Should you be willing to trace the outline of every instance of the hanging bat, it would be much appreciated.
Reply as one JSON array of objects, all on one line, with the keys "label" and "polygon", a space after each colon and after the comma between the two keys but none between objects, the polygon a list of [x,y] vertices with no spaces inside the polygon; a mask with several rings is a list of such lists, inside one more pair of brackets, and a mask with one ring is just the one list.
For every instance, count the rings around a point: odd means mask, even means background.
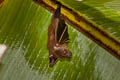
[{"label": "hanging bat", "polygon": [[66,25],[64,20],[60,17],[61,4],[58,4],[58,8],[57,9],[53,15],[51,21],[51,23],[48,29],[48,39],[47,48],[49,51],[50,66],[53,66],[55,64],[57,60],[61,58],[61,59],[64,58],[69,58],[69,60],[72,56],[72,54],[70,50],[69,52],[68,46],[69,40],[68,29],[67,25]]}]

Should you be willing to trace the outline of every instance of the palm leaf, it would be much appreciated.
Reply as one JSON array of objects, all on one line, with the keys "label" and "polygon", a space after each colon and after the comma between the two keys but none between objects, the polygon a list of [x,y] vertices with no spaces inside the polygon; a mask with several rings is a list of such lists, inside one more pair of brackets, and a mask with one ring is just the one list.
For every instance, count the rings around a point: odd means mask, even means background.
[{"label": "palm leaf", "polygon": [[[0,9],[0,44],[6,44],[8,48],[0,66],[0,79],[3,80],[22,80],[50,80],[55,79],[59,80],[63,79],[68,80],[91,80],[118,80],[120,77],[120,70],[118,66],[120,66],[120,61],[111,55],[105,50],[92,41],[86,37],[81,33],[75,29],[73,28],[68,24],[70,41],[69,47],[73,54],[72,59],[69,61],[66,60],[60,61],[53,67],[51,68],[49,67],[48,50],[46,49],[47,37],[47,33],[48,27],[50,23],[51,17],[51,13],[31,0],[5,0]],[[99,25],[106,26],[104,28],[108,30],[119,39],[119,17],[120,16],[115,13],[120,11],[111,7],[114,7],[109,5],[110,9],[106,9],[100,8],[103,6],[97,7],[97,3],[96,2],[93,6],[90,1],[92,0],[87,0],[81,3],[75,2],[77,1],[63,0],[65,1],[61,3],[70,6],[68,7],[77,8],[74,10],[82,12],[83,14],[88,16],[88,18],[92,20]],[[109,17],[109,19],[103,19],[103,17],[100,17],[99,13],[93,14],[95,13],[89,12],[92,11],[98,7],[98,11],[103,11],[102,13],[105,14],[105,17]],[[115,3],[119,3],[120,1],[118,0],[113,0],[108,3],[109,4],[114,5]],[[85,6],[79,7],[75,5],[73,5],[77,3],[77,5],[81,5],[85,4]],[[112,13],[111,13],[113,9],[114,10],[117,11]],[[102,3],[100,4],[106,4],[104,3],[100,2]],[[91,9],[86,9],[86,8],[90,8]],[[118,17],[113,17],[113,16],[117,16]],[[98,0],[95,0],[92,2],[96,1]],[[108,11],[104,12],[104,10]],[[89,10],[91,11],[86,11]],[[108,21],[110,20],[111,22]]]}]

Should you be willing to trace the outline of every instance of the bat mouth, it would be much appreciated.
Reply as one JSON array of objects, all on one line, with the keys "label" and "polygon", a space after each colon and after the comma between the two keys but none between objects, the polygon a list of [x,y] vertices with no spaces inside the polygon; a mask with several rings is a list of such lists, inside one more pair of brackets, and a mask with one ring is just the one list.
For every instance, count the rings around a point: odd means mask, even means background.
[{"label": "bat mouth", "polygon": [[52,56],[53,57],[49,57],[50,61],[49,64],[51,67],[57,62],[57,58],[56,58]]}]

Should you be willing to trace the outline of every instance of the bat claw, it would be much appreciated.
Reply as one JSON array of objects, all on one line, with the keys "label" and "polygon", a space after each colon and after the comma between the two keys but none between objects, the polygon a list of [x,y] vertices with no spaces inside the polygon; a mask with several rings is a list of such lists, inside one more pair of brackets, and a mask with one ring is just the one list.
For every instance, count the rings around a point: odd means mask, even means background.
[{"label": "bat claw", "polygon": [[56,43],[56,47],[60,46],[58,45],[60,44]]}]

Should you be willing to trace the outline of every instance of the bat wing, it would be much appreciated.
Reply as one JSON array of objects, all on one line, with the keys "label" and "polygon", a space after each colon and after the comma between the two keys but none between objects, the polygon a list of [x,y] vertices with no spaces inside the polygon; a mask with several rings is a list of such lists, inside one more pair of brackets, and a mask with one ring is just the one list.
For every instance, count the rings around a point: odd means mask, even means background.
[{"label": "bat wing", "polygon": [[59,21],[57,31],[57,42],[60,44],[69,43],[69,38],[68,29],[67,25],[66,25],[64,20],[60,18]]}]

